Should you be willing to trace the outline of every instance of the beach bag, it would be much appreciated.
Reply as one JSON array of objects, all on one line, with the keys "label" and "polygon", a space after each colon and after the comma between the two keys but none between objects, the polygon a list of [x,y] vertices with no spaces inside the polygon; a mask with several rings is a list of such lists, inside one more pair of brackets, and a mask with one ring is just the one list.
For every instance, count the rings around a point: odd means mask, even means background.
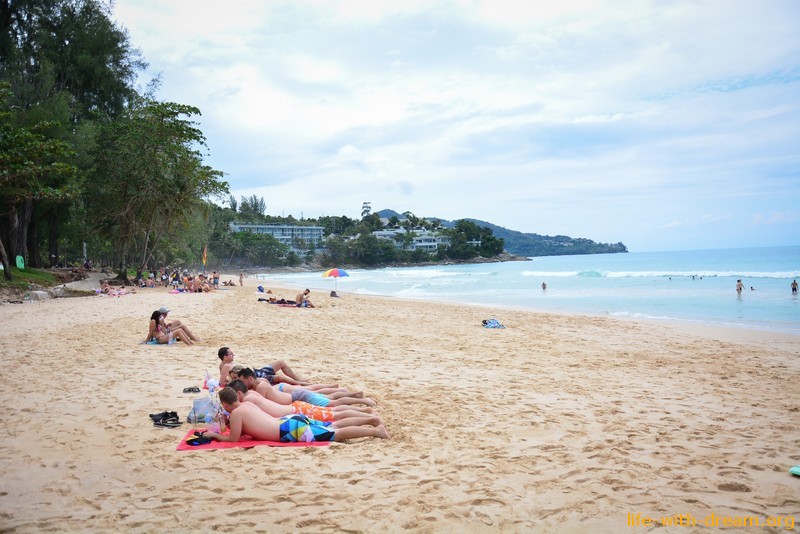
[{"label": "beach bag", "polygon": [[498,322],[496,319],[492,318],[492,319],[485,320],[482,322],[484,327],[487,328],[505,328],[505,326]]},{"label": "beach bag", "polygon": [[203,423],[206,419],[206,415],[209,415],[213,418],[216,412],[216,407],[211,397],[212,396],[204,396],[193,400],[193,405],[186,419],[190,424]]}]

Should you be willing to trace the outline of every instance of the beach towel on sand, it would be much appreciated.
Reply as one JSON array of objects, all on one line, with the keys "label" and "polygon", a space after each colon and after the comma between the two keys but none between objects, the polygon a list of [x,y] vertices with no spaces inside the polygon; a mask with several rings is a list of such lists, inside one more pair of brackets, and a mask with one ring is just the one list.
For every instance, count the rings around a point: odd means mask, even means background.
[{"label": "beach towel on sand", "polygon": [[257,446],[286,447],[323,446],[328,446],[331,442],[288,442],[255,440],[244,434],[239,442],[225,442],[213,441],[204,445],[193,446],[186,443],[186,440],[194,434],[196,430],[189,430],[186,435],[182,437],[176,449],[177,451],[202,450],[240,448],[251,448]]}]

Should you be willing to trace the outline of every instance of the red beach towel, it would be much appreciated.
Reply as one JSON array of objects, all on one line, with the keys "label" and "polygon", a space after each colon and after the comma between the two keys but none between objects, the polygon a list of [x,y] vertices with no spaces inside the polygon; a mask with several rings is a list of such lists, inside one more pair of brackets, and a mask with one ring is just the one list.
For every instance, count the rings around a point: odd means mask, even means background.
[{"label": "red beach towel", "polygon": [[[238,442],[228,442],[212,441],[211,443],[195,446],[187,444],[186,440],[195,433],[195,430],[189,430],[185,436],[180,441],[176,449],[177,451],[202,450],[240,448],[251,448],[257,446],[286,447],[329,446],[330,442],[291,442],[269,441],[256,440],[247,435],[243,435]],[[228,432],[223,433],[228,435]]]}]

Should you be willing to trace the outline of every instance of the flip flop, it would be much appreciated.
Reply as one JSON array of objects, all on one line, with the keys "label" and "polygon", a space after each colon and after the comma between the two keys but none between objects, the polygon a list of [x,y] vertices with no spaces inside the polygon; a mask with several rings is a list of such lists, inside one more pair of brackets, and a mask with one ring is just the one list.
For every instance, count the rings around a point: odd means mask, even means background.
[{"label": "flip flop", "polygon": [[183,393],[199,393],[201,388],[194,386],[192,387],[188,387],[183,389]]},{"label": "flip flop", "polygon": [[173,420],[178,421],[178,414],[173,411],[169,412],[165,411],[157,414],[149,414],[149,417],[154,421],[169,420]]},{"label": "flip flop", "polygon": [[158,420],[154,422],[154,426],[158,427],[175,428],[179,427],[183,424],[178,421],[168,420]]}]

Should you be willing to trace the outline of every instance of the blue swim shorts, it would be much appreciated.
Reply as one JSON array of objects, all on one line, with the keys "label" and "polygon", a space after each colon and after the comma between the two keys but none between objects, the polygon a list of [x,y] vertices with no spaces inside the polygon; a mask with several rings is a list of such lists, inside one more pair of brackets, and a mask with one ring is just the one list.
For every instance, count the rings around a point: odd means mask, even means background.
[{"label": "blue swim shorts", "polygon": [[292,391],[292,401],[302,401],[311,404],[324,407],[330,405],[330,399],[320,394],[301,388]]}]

